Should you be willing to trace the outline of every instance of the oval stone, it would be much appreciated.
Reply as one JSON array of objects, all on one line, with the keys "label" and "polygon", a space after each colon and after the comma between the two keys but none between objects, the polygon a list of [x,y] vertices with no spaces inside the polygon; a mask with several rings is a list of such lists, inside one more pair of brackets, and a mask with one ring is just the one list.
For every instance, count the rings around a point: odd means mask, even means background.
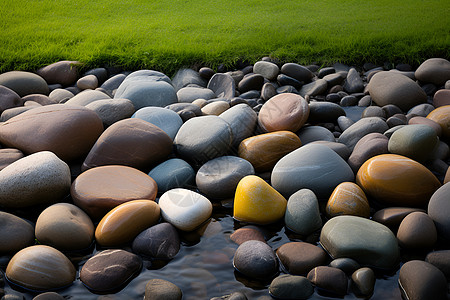
[{"label": "oval stone", "polygon": [[219,117],[226,121],[230,126],[232,133],[233,138],[232,143],[232,147],[238,147],[241,141],[253,135],[257,122],[257,115],[255,111],[247,104],[242,103],[233,106],[224,112],[219,115]]},{"label": "oval stone", "polygon": [[16,216],[12,214],[6,212],[0,211],[0,228],[2,229],[0,232],[0,239],[2,242],[0,245],[0,255],[4,255],[16,253],[18,251],[34,244],[34,229],[32,225],[23,219]]},{"label": "oval stone", "polygon": [[279,299],[306,299],[310,297],[314,292],[314,288],[310,281],[306,277],[302,276],[297,276],[285,274],[277,277],[272,281],[269,287],[269,292],[274,298]]},{"label": "oval stone", "polygon": [[265,102],[260,111],[258,117],[258,123],[265,131],[270,132],[284,130],[295,132],[303,126],[307,120],[309,115],[309,106],[305,99],[299,95],[291,93],[285,93],[274,96],[266,102]]},{"label": "oval stone", "polygon": [[195,172],[193,168],[185,161],[181,159],[177,158],[173,158],[165,161],[152,169],[148,174],[156,182],[158,189],[158,193],[163,193],[171,189],[176,188],[186,188],[195,184]]},{"label": "oval stone", "polygon": [[356,174],[361,166],[369,159],[375,156],[388,153],[388,147],[389,139],[384,135],[380,133],[369,133],[360,139],[356,144],[350,156],[347,161],[350,166],[354,172]]},{"label": "oval stone", "polygon": [[431,112],[426,116],[427,118],[432,120],[439,124],[441,126],[442,132],[443,137],[450,138],[450,105],[445,105],[447,106],[442,106],[438,108],[437,108]]},{"label": "oval stone", "polygon": [[350,275],[358,269],[360,268],[360,264],[353,259],[349,258],[338,258],[333,260],[332,260],[329,265],[331,267],[337,268],[342,270],[343,271],[348,275]]},{"label": "oval stone", "polygon": [[396,266],[399,261],[399,252],[397,240],[391,230],[383,225],[365,218],[353,216],[338,216],[329,220],[323,227],[320,236],[320,243],[333,259],[346,257],[354,259],[360,264],[374,267],[382,269],[390,269]]},{"label": "oval stone", "polygon": [[274,276],[278,273],[278,261],[271,247],[264,242],[254,240],[250,240],[243,243],[237,248],[233,260],[233,265],[236,270],[248,277],[258,279],[266,280]]},{"label": "oval stone", "polygon": [[5,149],[0,149],[0,171],[12,163],[24,157],[24,155],[20,150],[16,149],[8,148],[3,148]]},{"label": "oval stone", "polygon": [[426,125],[431,127],[435,130],[438,137],[440,137],[442,134],[442,129],[440,125],[436,122],[428,118],[420,116],[417,116],[410,118],[408,122],[409,125],[418,124]]},{"label": "oval stone", "polygon": [[374,157],[366,161],[359,170],[356,177],[356,182],[365,192],[369,196],[380,202],[384,203],[390,206],[421,207],[427,205],[431,196],[441,185],[439,181],[434,174],[418,162],[403,156],[391,154],[382,154]]},{"label": "oval stone", "polygon": [[243,158],[251,163],[257,172],[263,172],[270,171],[281,158],[291,152],[300,147],[302,143],[296,134],[289,131],[277,131],[250,137],[244,140],[239,144],[238,153],[239,157]]},{"label": "oval stone", "polygon": [[225,73],[215,73],[211,78],[208,83],[207,88],[213,90],[217,98],[218,97],[227,99],[231,99],[235,96],[236,84],[233,78],[229,74]]},{"label": "oval stone", "polygon": [[230,239],[237,244],[240,245],[245,242],[251,240],[257,240],[262,242],[266,242],[263,234],[258,228],[258,227],[251,225],[250,225],[237,229],[234,233],[230,235]]},{"label": "oval stone", "polygon": [[385,121],[380,118],[376,117],[366,117],[368,118],[363,118],[358,121],[346,129],[339,137],[338,142],[342,143],[349,147],[349,149],[353,151],[354,147],[356,146],[357,142],[365,136],[371,133],[384,133],[389,128]]},{"label": "oval stone", "polygon": [[36,239],[42,244],[48,245],[62,251],[69,250],[79,250],[87,248],[91,245],[94,237],[94,225],[88,215],[76,206],[68,203],[57,203],[46,208],[39,216],[36,222],[35,233]]},{"label": "oval stone", "polygon": [[184,231],[191,231],[197,228],[208,219],[210,218],[212,211],[212,204],[207,198],[198,193],[186,189],[176,188],[177,189],[172,189],[166,192],[160,197],[159,202],[162,217],[177,228]]},{"label": "oval stone", "polygon": [[419,80],[423,82],[427,82],[432,83],[438,86],[444,85],[445,81],[450,80],[450,63],[447,59],[441,58],[431,58],[426,60],[419,66],[415,72],[415,77]]},{"label": "oval stone", "polygon": [[286,227],[296,233],[301,235],[306,236],[318,230],[322,227],[322,220],[320,215],[318,199],[312,191],[308,189],[301,189],[289,197],[284,218]]},{"label": "oval stone", "polygon": [[49,88],[45,80],[40,76],[34,73],[21,71],[11,71],[0,74],[0,85],[4,86],[14,91],[21,97],[32,94],[43,94],[47,95],[49,92]]},{"label": "oval stone", "polygon": [[431,249],[437,241],[437,231],[432,219],[424,212],[412,212],[405,217],[400,224],[397,234],[397,238],[401,247],[405,249]]},{"label": "oval stone", "polygon": [[376,280],[375,274],[373,270],[369,268],[365,267],[366,268],[361,268],[355,271],[351,276],[353,286],[357,289],[357,294],[364,296],[369,296],[373,294]]},{"label": "oval stone", "polygon": [[0,105],[0,113],[4,111],[5,110],[16,107],[20,107],[23,105],[23,101],[21,98],[17,93],[10,89],[6,87],[0,85],[0,100],[1,98]]},{"label": "oval stone", "polygon": [[183,122],[180,116],[175,112],[171,110],[166,108],[156,107],[145,107],[136,111],[132,116],[132,118],[138,118],[153,124],[157,126],[167,133],[173,140],[177,133]]},{"label": "oval stone", "polygon": [[103,100],[98,100],[86,105],[87,108],[91,109],[97,113],[102,120],[105,127],[108,127],[118,121],[131,117],[135,111],[134,107],[131,101],[124,99],[105,99]]},{"label": "oval stone", "polygon": [[318,266],[313,269],[308,273],[307,278],[319,289],[324,290],[332,294],[339,296],[343,296],[347,294],[348,279],[345,273],[341,269],[325,266]]},{"label": "oval stone", "polygon": [[433,265],[443,272],[447,279],[449,279],[450,277],[450,250],[439,250],[437,251],[433,251],[428,253],[425,259],[425,261]]},{"label": "oval stone", "polygon": [[157,259],[169,260],[175,257],[180,249],[180,240],[176,228],[169,223],[160,223],[142,231],[134,240],[132,244],[133,253],[134,252],[140,255]]},{"label": "oval stone", "polygon": [[304,127],[298,131],[298,135],[303,145],[305,145],[312,142],[318,141],[322,141],[335,142],[335,138],[332,132],[324,127],[320,126],[306,126]]},{"label": "oval stone", "polygon": [[77,65],[80,65],[80,62],[76,61],[59,61],[41,68],[36,73],[43,77],[48,84],[60,84],[64,86],[68,86],[72,84],[77,80],[78,74],[78,70]]},{"label": "oval stone", "polygon": [[396,233],[401,222],[407,215],[413,212],[418,211],[425,212],[425,210],[420,209],[416,208],[398,207],[390,207],[381,209],[376,212],[372,215],[372,220],[382,224],[388,227],[395,233]]},{"label": "oval stone", "polygon": [[283,64],[280,71],[284,74],[294,78],[299,81],[309,82],[313,76],[313,74],[310,70],[305,67],[295,63],[287,63]]},{"label": "oval stone", "polygon": [[181,289],[173,283],[166,280],[160,279],[152,279],[147,282],[145,287],[145,291],[144,300],[157,300],[161,299],[172,300],[181,300],[183,296]]},{"label": "oval stone", "polygon": [[305,275],[309,272],[314,268],[318,266],[323,265],[327,262],[328,256],[325,251],[321,248],[317,246],[304,242],[289,242],[284,244],[277,249],[276,254],[285,270],[291,274],[296,275]]},{"label": "oval stone", "polygon": [[336,187],[329,199],[327,203],[325,208],[327,216],[330,218],[341,215],[351,215],[363,217],[368,218],[370,217],[370,208],[369,203],[362,189],[356,184],[352,182],[343,182]]},{"label": "oval stone", "polygon": [[341,116],[345,116],[346,114],[342,107],[336,103],[328,102],[310,102],[309,105],[310,112],[309,115],[308,122],[315,124],[316,123],[325,123],[329,122],[332,123],[336,123],[338,118]]},{"label": "oval stone", "polygon": [[89,170],[79,175],[72,184],[71,189],[71,195],[75,205],[83,209],[92,219],[96,220],[100,219],[113,208],[127,201],[142,199],[155,200],[157,193],[157,186],[155,181],[150,177],[137,169],[125,166],[101,166]]},{"label": "oval stone", "polygon": [[450,241],[450,218],[448,217],[450,213],[450,182],[448,182],[434,192],[428,204],[428,214],[434,222],[440,238],[444,239],[446,241]]},{"label": "oval stone", "polygon": [[95,238],[98,244],[104,247],[109,247],[122,245],[132,241],[140,232],[151,226],[156,224],[160,217],[160,208],[158,204],[153,201],[147,200],[135,200],[126,202],[114,208],[103,217],[97,226],[95,233]]},{"label": "oval stone", "polygon": [[86,90],[77,94],[73,97],[66,101],[65,104],[69,105],[78,106],[85,106],[98,100],[110,99],[110,97],[106,94],[102,92],[95,90]]},{"label": "oval stone", "polygon": [[253,175],[249,175],[240,180],[236,190],[233,209],[233,216],[236,220],[258,224],[267,224],[275,222],[283,218],[286,208],[287,202],[284,197],[261,178]]},{"label": "oval stone", "polygon": [[59,251],[51,247],[42,245],[38,245],[25,248],[15,254],[8,264],[6,271],[6,276],[9,281],[22,287],[36,291],[44,291],[66,287],[74,282],[76,275],[76,271],[71,261],[63,254]]},{"label": "oval stone", "polygon": [[230,104],[226,101],[215,101],[210,103],[209,103],[204,106],[203,106],[201,110],[204,115],[214,115],[218,116],[230,108]]},{"label": "oval stone", "polygon": [[272,81],[275,80],[279,72],[279,67],[274,63],[266,61],[259,61],[254,64],[253,68],[253,72],[257,74],[259,74]]}]

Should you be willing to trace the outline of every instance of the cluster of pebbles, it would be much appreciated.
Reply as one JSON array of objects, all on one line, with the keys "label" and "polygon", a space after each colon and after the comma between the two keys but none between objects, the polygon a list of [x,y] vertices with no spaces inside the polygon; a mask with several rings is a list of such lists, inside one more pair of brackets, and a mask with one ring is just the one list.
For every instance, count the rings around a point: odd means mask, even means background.
[{"label": "cluster of pebbles", "polygon": [[[160,72],[149,70],[111,74],[104,68],[93,69],[80,76],[78,61],[61,61],[32,72],[13,71],[0,74],[0,266],[4,274],[0,278],[0,289],[6,279],[13,288],[33,293],[36,299],[64,299],[58,292],[79,281],[93,294],[107,294],[124,287],[139,274],[145,261],[164,261],[169,264],[185,246],[184,235],[209,225],[214,209],[225,208],[239,226],[227,237],[236,244],[236,250],[227,262],[244,278],[265,283],[269,295],[278,299],[307,299],[317,292],[338,298],[351,294],[368,299],[373,294],[378,274],[391,274],[399,269],[399,290],[408,299],[447,299],[450,274],[450,148],[450,61],[440,58],[427,59],[415,70],[404,63],[391,70],[366,63],[361,70],[337,63],[331,67],[304,66],[294,63],[279,64],[267,57],[238,70],[216,72],[210,68],[179,70],[172,79]],[[195,299],[169,280],[151,279],[140,293],[146,299]],[[262,231],[272,224],[279,224],[297,237],[275,248],[269,245]],[[226,291],[215,299],[248,299],[242,291]],[[7,295],[11,299],[22,298],[16,294]]]}]

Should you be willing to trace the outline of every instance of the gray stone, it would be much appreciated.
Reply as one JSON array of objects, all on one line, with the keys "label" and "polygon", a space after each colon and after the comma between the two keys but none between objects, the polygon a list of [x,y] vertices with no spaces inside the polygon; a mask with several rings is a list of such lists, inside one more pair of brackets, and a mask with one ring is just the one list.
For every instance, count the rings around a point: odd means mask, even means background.
[{"label": "gray stone", "polygon": [[276,88],[275,85],[269,82],[264,84],[261,90],[261,98],[265,101],[269,100],[271,98],[277,94]]},{"label": "gray stone", "polygon": [[83,75],[83,76],[90,75],[94,75],[97,79],[99,84],[101,84],[105,82],[108,78],[108,71],[104,68],[96,68],[86,71]]},{"label": "gray stone", "polygon": [[348,73],[345,82],[343,86],[344,91],[351,94],[351,93],[355,93],[362,92],[364,89],[364,84],[361,78],[359,73],[357,72],[355,68],[351,68]]},{"label": "gray stone", "polygon": [[278,273],[278,261],[271,247],[262,241],[251,240],[243,243],[237,248],[233,260],[233,265],[236,270],[248,277],[256,279],[262,279],[266,280],[274,276]]},{"label": "gray stone", "polygon": [[302,128],[298,131],[298,135],[303,145],[316,141],[324,141],[335,142],[335,138],[332,132],[325,128],[321,126],[307,126]]},{"label": "gray stone", "polygon": [[338,142],[345,144],[349,149],[353,150],[356,144],[361,138],[370,133],[376,132],[380,133],[384,133],[389,128],[385,121],[377,117],[369,117],[361,119],[354,124],[347,128],[339,137]]},{"label": "gray stone", "polygon": [[183,124],[183,121],[179,115],[175,112],[171,110],[166,108],[156,107],[145,107],[136,111],[132,116],[132,118],[138,118],[153,124],[157,126],[167,133],[172,140],[174,139],[178,131]]},{"label": "gray stone", "polygon": [[113,94],[113,91],[117,90],[120,85],[125,79],[127,76],[124,74],[118,74],[106,80],[100,87],[104,89],[110,93],[111,94]]},{"label": "gray stone", "polygon": [[180,240],[176,228],[169,223],[160,223],[145,230],[136,236],[132,243],[132,249],[134,253],[155,259],[170,260],[176,256],[180,249]]},{"label": "gray stone", "polygon": [[71,92],[65,89],[58,88],[50,92],[49,97],[52,100],[57,103],[64,103],[66,102],[73,97],[74,97],[74,94]]},{"label": "gray stone", "polygon": [[261,90],[261,89],[264,84],[264,78],[262,75],[258,74],[249,74],[251,75],[244,76],[244,78],[239,82],[238,86],[238,90],[242,93],[244,93],[253,90]]},{"label": "gray stone", "polygon": [[31,110],[34,108],[36,108],[36,106],[21,106],[19,107],[15,107],[7,109],[2,112],[0,116],[0,122],[5,122],[12,118],[30,110]]},{"label": "gray stone", "polygon": [[203,99],[207,100],[212,99],[216,97],[215,93],[211,90],[207,88],[195,87],[183,87],[177,91],[177,97],[179,102],[183,102],[192,103],[194,100],[199,99]]},{"label": "gray stone", "polygon": [[193,168],[185,161],[181,159],[177,158],[173,158],[163,162],[152,169],[148,174],[152,178],[154,179],[157,184],[159,192],[163,193],[171,189],[176,188],[186,188],[190,186],[193,186],[195,177],[195,172]]},{"label": "gray stone", "polygon": [[292,77],[301,82],[308,82],[312,80],[313,74],[310,70],[305,67],[295,63],[286,63],[284,64],[283,64],[280,71],[284,74],[288,76]]},{"label": "gray stone", "polygon": [[450,62],[443,58],[430,58],[422,63],[415,72],[415,76],[419,81],[432,83],[438,86],[444,85],[446,81],[450,79]]},{"label": "gray stone", "polygon": [[331,267],[341,269],[345,273],[348,275],[353,274],[356,270],[360,268],[360,264],[353,259],[349,258],[338,258],[333,260],[332,260],[329,265]]},{"label": "gray stone", "polygon": [[120,120],[128,118],[132,116],[135,111],[133,103],[127,99],[105,99],[95,101],[86,105],[86,109],[87,108],[91,109],[97,113],[102,120],[105,127],[107,127]]},{"label": "gray stone", "polygon": [[447,279],[449,279],[450,277],[450,250],[439,250],[437,251],[433,251],[428,253],[425,259],[425,261],[433,265],[443,272]]},{"label": "gray stone", "polygon": [[334,68],[332,67],[324,67],[319,70],[318,75],[319,78],[323,78],[328,75],[333,74],[336,72]]},{"label": "gray stone", "polygon": [[23,101],[19,95],[16,92],[9,88],[0,85],[0,113],[1,113],[5,110],[10,108],[19,107],[23,105]]},{"label": "gray stone", "polygon": [[[284,74],[279,74],[277,77],[277,81],[280,86],[289,86],[292,88],[299,89],[302,87],[303,83],[292,77],[288,76]],[[280,93],[282,91],[276,90]]]},{"label": "gray stone", "polygon": [[342,131],[342,132],[344,131],[355,123],[353,120],[345,116],[339,116],[337,120],[338,125]]},{"label": "gray stone", "polygon": [[351,153],[350,149],[345,145],[341,143],[326,141],[313,141],[315,142],[311,142],[311,144],[320,144],[324,145],[328,147],[332,150],[334,151],[346,161],[347,161]]},{"label": "gray stone", "polygon": [[436,108],[432,105],[427,103],[424,104],[420,104],[416,106],[415,106],[408,111],[408,115],[420,116],[425,117],[432,111]]},{"label": "gray stone", "polygon": [[383,133],[387,138],[390,138],[393,134],[396,131],[406,126],[407,125],[399,125],[395,126],[387,130]]},{"label": "gray stone", "polygon": [[161,279],[151,279],[146,283],[145,291],[144,300],[158,300],[162,299],[167,300],[181,300],[183,296],[180,288],[174,284],[168,281]]},{"label": "gray stone", "polygon": [[263,61],[257,61],[253,67],[253,72],[257,74],[259,74],[271,81],[275,80],[279,72],[279,67],[275,64],[271,62]]},{"label": "gray stone", "polygon": [[362,113],[362,118],[373,117],[377,117],[381,118],[386,119],[386,114],[384,110],[381,107],[377,106],[368,106]]},{"label": "gray stone", "polygon": [[314,96],[319,95],[325,93],[328,85],[326,80],[322,79],[317,80],[307,84],[303,85],[299,91],[299,94],[303,97],[307,96],[305,95]]},{"label": "gray stone", "polygon": [[70,105],[74,105],[85,106],[98,100],[109,99],[111,98],[106,94],[102,92],[94,90],[85,90],[66,101],[65,104]]},{"label": "gray stone", "polygon": [[306,277],[302,276],[297,276],[285,274],[277,277],[272,281],[269,287],[269,292],[274,298],[279,299],[306,299],[310,297],[314,292],[314,288],[310,281]]},{"label": "gray stone", "polygon": [[310,102],[309,105],[310,112],[309,114],[308,121],[313,124],[316,123],[325,123],[327,122],[332,123],[336,123],[337,119],[342,116],[345,116],[345,112],[342,107],[335,103],[329,102]]},{"label": "gray stone", "polygon": [[284,220],[287,228],[300,235],[306,236],[318,230],[322,227],[322,222],[319,209],[319,203],[316,196],[311,190],[305,189],[301,189],[290,196],[288,200]]},{"label": "gray stone", "polygon": [[65,298],[61,295],[55,292],[44,292],[46,293],[42,293],[33,298],[32,300],[64,300]]},{"label": "gray stone", "polygon": [[172,84],[174,87],[176,92],[177,92],[181,89],[188,86],[188,85],[193,84],[203,87],[206,87],[207,83],[205,79],[200,76],[199,72],[195,71],[195,70],[187,68],[183,69],[178,70],[172,80]]},{"label": "gray stone", "polygon": [[352,95],[348,95],[343,97],[342,98],[340,101],[340,106],[346,107],[351,106],[356,106],[358,103],[358,98]]},{"label": "gray stone", "polygon": [[8,255],[14,254],[22,249],[34,244],[34,229],[32,225],[26,221],[12,214],[5,212],[0,211],[0,228],[3,228],[0,232],[0,239],[2,242],[0,246],[0,255]]},{"label": "gray stone", "polygon": [[49,91],[49,88],[46,81],[40,76],[34,73],[27,72],[21,71],[11,71],[0,74],[0,85],[1,85],[10,89],[17,93],[21,97],[31,94],[43,94],[48,95]]},{"label": "gray stone", "polygon": [[217,97],[222,98],[231,99],[235,97],[235,94],[236,84],[233,78],[230,74],[215,73],[211,78],[208,83],[207,88],[212,90],[215,94]]},{"label": "gray stone", "polygon": [[438,232],[438,236],[445,241],[450,241],[450,218],[447,217],[450,215],[450,182],[447,182],[437,190],[434,193],[430,199],[428,205],[428,214],[433,220],[436,226]]}]

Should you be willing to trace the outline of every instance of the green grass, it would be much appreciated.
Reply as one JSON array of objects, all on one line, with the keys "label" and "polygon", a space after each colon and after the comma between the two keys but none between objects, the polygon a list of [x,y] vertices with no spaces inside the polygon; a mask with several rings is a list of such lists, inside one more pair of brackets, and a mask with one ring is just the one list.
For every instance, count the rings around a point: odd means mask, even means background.
[{"label": "green grass", "polygon": [[171,73],[179,67],[205,64],[214,67],[221,63],[232,66],[237,60],[248,60],[253,62],[265,55],[269,55],[282,61],[293,61],[304,64],[313,63],[326,64],[337,62],[353,64],[393,62],[406,62],[414,65],[430,57],[450,58],[450,2],[446,0],[373,0],[369,1],[345,0],[287,0],[283,1],[253,0],[157,0],[121,0],[109,1],[81,0],[3,0],[0,9],[0,72],[16,69],[29,70],[60,60],[78,60],[90,67],[113,65],[130,69],[149,68]]}]

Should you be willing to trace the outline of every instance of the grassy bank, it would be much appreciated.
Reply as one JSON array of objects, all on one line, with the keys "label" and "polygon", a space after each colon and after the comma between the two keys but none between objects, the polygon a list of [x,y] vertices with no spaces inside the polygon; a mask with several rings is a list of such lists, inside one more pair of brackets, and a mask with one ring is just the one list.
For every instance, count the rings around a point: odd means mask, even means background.
[{"label": "grassy bank", "polygon": [[303,64],[340,62],[361,64],[365,62],[381,63],[385,61],[395,62],[400,61],[415,64],[429,57],[450,58],[450,3],[446,0],[408,0],[345,1],[331,0],[287,0],[283,1],[253,0],[177,0],[165,1],[143,0],[105,1],[79,0],[3,0],[0,10],[0,72],[16,69],[30,70],[61,59],[79,60],[92,67],[110,64],[130,69],[151,68],[171,73],[178,67],[204,63],[213,67],[220,63],[231,64],[240,59],[255,60],[265,55],[270,55],[285,61],[295,61]]}]

